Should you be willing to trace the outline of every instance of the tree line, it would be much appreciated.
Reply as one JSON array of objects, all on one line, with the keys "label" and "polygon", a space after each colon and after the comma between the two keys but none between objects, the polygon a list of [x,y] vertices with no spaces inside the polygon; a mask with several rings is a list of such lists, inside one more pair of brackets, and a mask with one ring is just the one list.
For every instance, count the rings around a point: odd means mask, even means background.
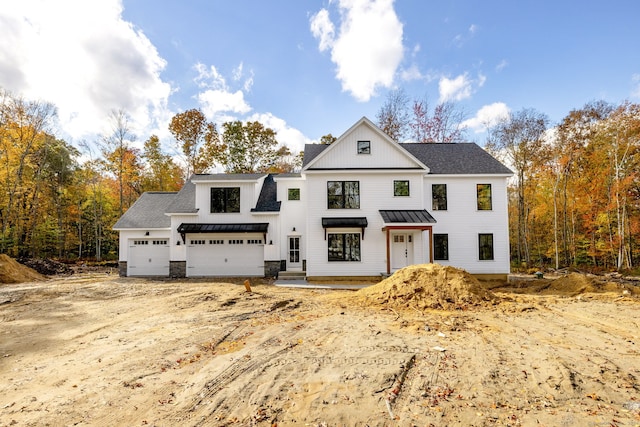
[{"label": "tree line", "polygon": [[300,167],[302,157],[293,155],[287,146],[278,143],[276,132],[258,122],[225,122],[220,130],[198,109],[188,110],[173,116],[168,129],[173,137],[171,154],[164,151],[159,136],[149,135],[140,149],[136,147],[129,116],[124,110],[113,111],[108,119],[110,130],[93,141],[81,141],[77,147],[56,136],[55,127],[57,113],[55,105],[41,101],[28,100],[0,88],[0,252],[15,257],[49,257],[68,260],[81,259],[117,259],[118,237],[111,227],[144,191],[178,191],[191,174],[223,171],[228,173],[291,172]]}]

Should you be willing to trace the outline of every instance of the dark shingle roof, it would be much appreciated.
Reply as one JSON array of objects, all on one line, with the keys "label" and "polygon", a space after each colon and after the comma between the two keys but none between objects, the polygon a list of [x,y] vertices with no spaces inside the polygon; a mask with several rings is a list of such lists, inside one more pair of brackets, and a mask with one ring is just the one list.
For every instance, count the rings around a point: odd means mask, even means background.
[{"label": "dark shingle roof", "polygon": [[324,144],[305,144],[304,150],[303,163],[302,167],[304,168],[310,162],[321,153],[331,145]]},{"label": "dark shingle roof", "polygon": [[176,192],[145,192],[138,199],[122,216],[113,227],[113,229],[139,229],[170,228],[170,218],[165,215],[166,208],[172,203],[177,196]]},{"label": "dark shingle roof", "polygon": [[512,171],[497,160],[475,143],[401,143],[400,146],[405,149],[424,164],[429,167],[431,174],[512,174]]},{"label": "dark shingle roof", "polygon": [[[401,143],[399,145],[428,167],[431,174],[512,174],[512,171],[475,143]],[[315,144],[306,144],[304,151],[303,168],[330,146],[329,145]]]},{"label": "dark shingle roof", "polygon": [[197,213],[198,211],[195,206],[195,184],[190,180],[188,180],[177,194],[173,202],[166,208],[166,213],[172,213],[176,214],[185,213]]},{"label": "dark shingle roof", "polygon": [[223,181],[246,180],[256,180],[260,178],[265,176],[266,174],[262,173],[246,174],[234,174],[220,173],[218,174],[195,174],[191,176],[191,181]]},{"label": "dark shingle roof", "polygon": [[277,184],[274,180],[273,175],[269,175],[264,179],[262,188],[255,208],[250,209],[253,212],[279,212],[280,210],[281,202],[277,201]]}]

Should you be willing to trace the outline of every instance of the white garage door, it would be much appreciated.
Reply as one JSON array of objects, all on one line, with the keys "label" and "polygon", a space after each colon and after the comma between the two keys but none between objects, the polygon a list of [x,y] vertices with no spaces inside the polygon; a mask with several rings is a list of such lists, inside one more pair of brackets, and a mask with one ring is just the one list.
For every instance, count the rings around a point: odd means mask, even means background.
[{"label": "white garage door", "polygon": [[187,250],[187,277],[213,276],[264,276],[264,237],[262,233],[239,233],[237,234],[191,234],[186,236]]},{"label": "white garage door", "polygon": [[135,239],[129,240],[129,244],[127,268],[127,276],[169,276],[169,260],[170,256],[169,243],[168,239],[157,239]]}]

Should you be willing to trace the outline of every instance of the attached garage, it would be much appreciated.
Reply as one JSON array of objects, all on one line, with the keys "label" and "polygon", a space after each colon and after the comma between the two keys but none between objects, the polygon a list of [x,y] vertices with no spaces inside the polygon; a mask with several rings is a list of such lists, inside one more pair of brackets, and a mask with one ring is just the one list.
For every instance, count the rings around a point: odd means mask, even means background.
[{"label": "attached garage", "polygon": [[183,223],[178,229],[186,246],[186,277],[221,276],[264,276],[264,248],[268,223],[216,224],[193,224]]},{"label": "attached garage", "polygon": [[169,270],[170,249],[168,238],[138,238],[129,240],[128,250],[127,271],[127,276],[169,276]]}]

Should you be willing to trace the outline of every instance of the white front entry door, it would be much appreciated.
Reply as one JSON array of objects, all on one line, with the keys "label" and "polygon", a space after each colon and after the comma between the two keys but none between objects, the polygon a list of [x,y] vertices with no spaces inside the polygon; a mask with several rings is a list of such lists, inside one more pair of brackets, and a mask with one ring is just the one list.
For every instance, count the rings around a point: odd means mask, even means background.
[{"label": "white front entry door", "polygon": [[407,266],[413,263],[413,239],[411,234],[392,234],[391,266],[392,270],[397,270]]},{"label": "white front entry door", "polygon": [[301,250],[300,246],[301,240],[300,236],[289,236],[288,241],[288,257],[287,270],[302,270],[301,257]]}]

